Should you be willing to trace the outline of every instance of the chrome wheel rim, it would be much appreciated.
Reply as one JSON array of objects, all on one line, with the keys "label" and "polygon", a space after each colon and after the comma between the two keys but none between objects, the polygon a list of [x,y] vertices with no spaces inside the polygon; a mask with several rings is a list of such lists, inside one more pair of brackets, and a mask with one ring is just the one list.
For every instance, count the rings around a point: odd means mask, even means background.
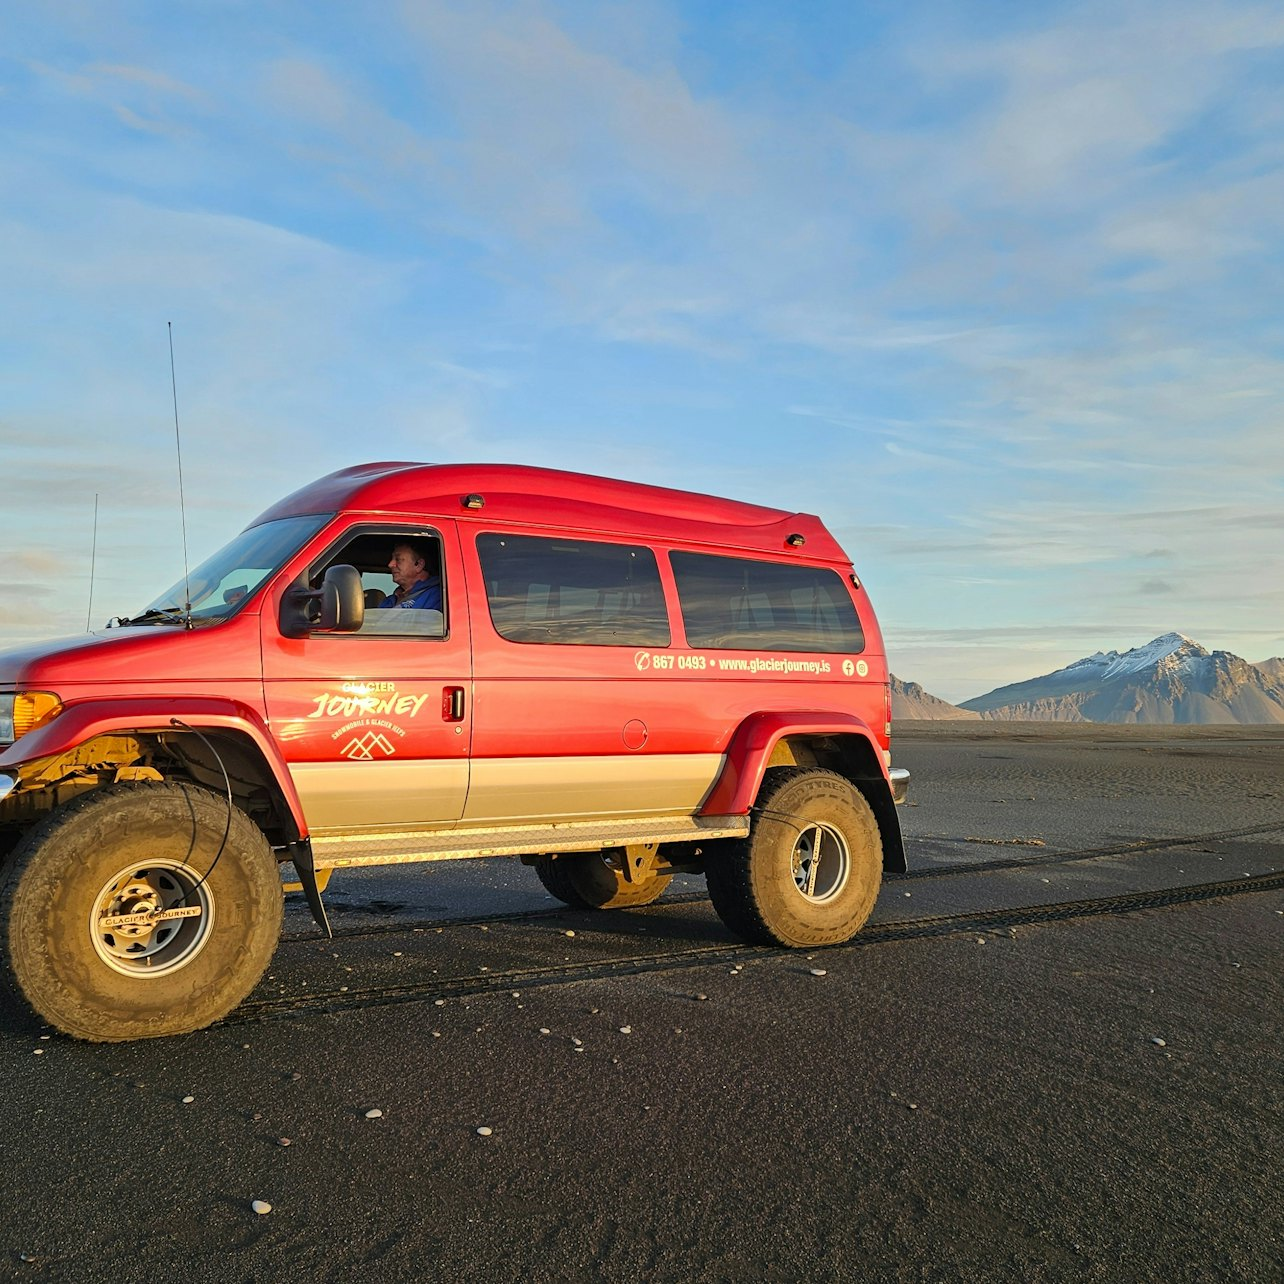
[{"label": "chrome wheel rim", "polygon": [[113,971],[132,978],[154,978],[170,974],[191,962],[209,940],[214,921],[215,901],[200,872],[180,861],[155,860],[122,868],[102,886],[91,911],[89,931],[96,954]]},{"label": "chrome wheel rim", "polygon": [[823,903],[831,900],[841,892],[848,880],[851,868],[850,852],[846,840],[840,832],[828,825],[816,823],[809,825],[800,832],[795,842],[791,860],[794,883],[801,896],[810,903]]}]

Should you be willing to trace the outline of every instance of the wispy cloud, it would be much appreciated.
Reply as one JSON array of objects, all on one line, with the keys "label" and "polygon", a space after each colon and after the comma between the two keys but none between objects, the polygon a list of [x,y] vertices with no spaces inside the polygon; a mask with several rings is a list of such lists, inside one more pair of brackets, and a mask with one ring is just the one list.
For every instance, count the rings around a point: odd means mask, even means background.
[{"label": "wispy cloud", "polygon": [[[849,22],[849,11],[747,5],[731,26],[680,0],[604,6],[417,0],[397,6],[237,7],[225,22],[134,5],[127,23],[85,5],[52,5],[14,28],[0,75],[12,141],[1,157],[0,273],[7,284],[0,329],[0,458],[24,483],[0,515],[8,548],[84,547],[93,494],[103,495],[103,547],[120,596],[174,577],[166,321],[173,320],[197,541],[211,544],[303,478],[364,456],[512,457],[629,475],[822,512],[847,540],[876,592],[894,648],[950,618],[981,622],[970,639],[915,653],[946,671],[992,627],[1032,627],[1080,640],[1087,608],[1120,648],[1178,625],[1213,646],[1280,615],[1283,367],[1277,316],[1284,276],[1279,209],[1284,209],[1284,20],[1276,7],[1230,0],[1057,4],[1016,12],[907,4],[877,25]],[[6,576],[19,597],[44,579],[31,565]],[[932,686],[933,671],[897,669]]]}]

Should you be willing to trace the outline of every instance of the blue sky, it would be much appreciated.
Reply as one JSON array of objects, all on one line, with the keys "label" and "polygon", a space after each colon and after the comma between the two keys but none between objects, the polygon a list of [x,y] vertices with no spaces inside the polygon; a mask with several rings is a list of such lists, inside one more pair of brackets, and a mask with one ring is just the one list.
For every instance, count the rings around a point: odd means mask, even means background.
[{"label": "blue sky", "polygon": [[1284,13],[1273,3],[985,3],[663,2],[149,3],[44,0],[0,15],[0,540],[0,645],[86,627],[95,494],[99,505],[93,620],[138,609],[182,574],[166,322],[173,322],[190,550],[195,564],[288,489],[365,459],[501,460],[569,467],[820,513],[841,538],[875,599],[895,672],[955,701],[1174,629],[1254,661],[1284,653]]}]

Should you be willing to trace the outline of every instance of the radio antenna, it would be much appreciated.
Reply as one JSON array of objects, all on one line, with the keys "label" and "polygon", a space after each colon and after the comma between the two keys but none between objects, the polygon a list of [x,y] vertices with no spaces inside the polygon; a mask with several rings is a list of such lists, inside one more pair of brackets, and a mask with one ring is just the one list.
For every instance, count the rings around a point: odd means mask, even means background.
[{"label": "radio antenna", "polygon": [[96,548],[98,516],[99,493],[95,493],[93,521],[93,529],[91,547],[91,563],[89,587],[89,600],[87,613],[86,632],[92,631],[93,596],[96,560]]},{"label": "radio antenna", "polygon": [[172,387],[176,443],[184,571],[185,595],[185,620],[187,628],[192,628],[190,578],[188,556],[181,454],[181,438],[179,430],[179,423],[172,330],[172,322],[167,322],[171,368],[171,383]]}]

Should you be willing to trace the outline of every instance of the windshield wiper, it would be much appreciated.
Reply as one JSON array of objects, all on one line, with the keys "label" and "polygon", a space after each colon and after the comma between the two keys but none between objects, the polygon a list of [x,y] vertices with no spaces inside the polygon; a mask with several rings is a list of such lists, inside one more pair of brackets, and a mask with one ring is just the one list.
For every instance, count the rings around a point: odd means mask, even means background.
[{"label": "windshield wiper", "polygon": [[187,618],[183,611],[176,607],[166,607],[149,609],[137,617],[114,617],[114,622],[121,627],[143,624],[158,620],[174,623],[187,624]]}]

